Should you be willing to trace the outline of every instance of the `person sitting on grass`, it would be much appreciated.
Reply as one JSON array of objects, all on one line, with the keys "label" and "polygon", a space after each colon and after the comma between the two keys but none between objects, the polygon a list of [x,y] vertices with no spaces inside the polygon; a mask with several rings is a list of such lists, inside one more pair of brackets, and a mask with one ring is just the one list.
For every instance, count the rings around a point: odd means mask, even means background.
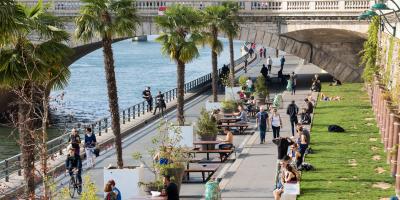
[{"label": "person sitting on grass", "polygon": [[312,102],[309,101],[308,98],[305,98],[304,101],[306,104],[306,113],[310,113],[309,114],[313,113],[314,108],[314,104],[313,106]]},{"label": "person sitting on grass", "polygon": [[343,99],[339,96],[335,96],[331,97],[327,96],[323,93],[321,93],[320,96],[322,101],[339,101]]},{"label": "person sitting on grass", "polygon": [[[233,135],[229,127],[225,127],[224,130],[224,134],[226,134],[226,135],[225,139],[218,138],[218,141],[221,143],[218,145],[219,149],[224,150],[228,150],[232,148],[233,146]],[[229,155],[226,153],[220,153],[220,158],[222,159],[224,156],[225,158]]]},{"label": "person sitting on grass", "polygon": [[299,176],[297,170],[292,167],[291,165],[287,164],[285,164],[280,177],[282,185],[281,187],[276,189],[273,191],[274,197],[275,200],[280,200],[281,198],[282,193],[284,193],[284,189],[283,184],[286,183],[297,183],[299,180]]},{"label": "person sitting on grass", "polygon": [[308,112],[307,114],[307,110],[306,108],[302,108],[302,112],[300,114],[300,120],[301,124],[310,124],[311,122],[311,116]]},{"label": "person sitting on grass", "polygon": [[329,84],[329,86],[341,86],[342,85],[341,81],[335,78],[334,77],[332,83]]}]

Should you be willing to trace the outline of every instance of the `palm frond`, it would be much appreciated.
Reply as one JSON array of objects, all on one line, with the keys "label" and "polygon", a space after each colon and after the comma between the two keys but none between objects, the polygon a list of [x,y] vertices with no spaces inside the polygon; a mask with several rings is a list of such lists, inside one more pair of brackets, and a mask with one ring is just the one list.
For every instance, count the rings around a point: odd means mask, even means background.
[{"label": "palm frond", "polygon": [[113,16],[112,24],[112,28],[116,35],[123,36],[131,36],[135,32],[137,25],[139,25],[140,21],[139,17],[137,14],[136,8],[134,6],[134,2],[131,0],[121,0],[117,1],[111,1],[110,8],[111,12],[112,11],[111,15]]}]

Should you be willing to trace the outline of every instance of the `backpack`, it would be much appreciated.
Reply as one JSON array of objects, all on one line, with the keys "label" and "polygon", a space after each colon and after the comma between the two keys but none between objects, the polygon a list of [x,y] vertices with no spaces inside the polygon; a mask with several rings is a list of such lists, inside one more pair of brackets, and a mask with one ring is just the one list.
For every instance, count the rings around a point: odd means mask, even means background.
[{"label": "backpack", "polygon": [[328,127],[328,131],[331,132],[345,132],[345,130],[341,127],[338,125],[329,125]]},{"label": "backpack", "polygon": [[315,170],[315,169],[311,164],[303,162],[299,168],[299,170],[304,171],[302,170],[308,171]]},{"label": "backpack", "polygon": [[117,196],[114,192],[110,192],[106,195],[105,200],[117,200]]}]

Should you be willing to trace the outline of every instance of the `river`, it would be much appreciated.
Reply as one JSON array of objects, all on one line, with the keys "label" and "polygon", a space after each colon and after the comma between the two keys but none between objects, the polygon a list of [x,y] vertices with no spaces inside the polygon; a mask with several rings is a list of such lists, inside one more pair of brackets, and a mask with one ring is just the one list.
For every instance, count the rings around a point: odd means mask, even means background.
[{"label": "river", "polygon": [[[142,91],[146,86],[150,86],[154,95],[158,90],[165,91],[176,87],[176,64],[168,58],[161,54],[161,45],[154,41],[155,36],[149,36],[147,42],[133,42],[130,40],[126,40],[119,42],[113,44],[119,103],[120,109],[126,108],[142,101]],[[53,118],[57,120],[59,124],[68,123],[72,116],[74,122],[81,122],[86,123],[108,115],[108,102],[103,60],[102,50],[100,49],[85,56],[74,63],[70,67],[71,75],[68,86],[61,90],[51,92],[52,101],[51,106]],[[200,49],[200,56],[191,63],[187,64],[185,78],[187,82],[194,79],[211,72],[211,50],[205,46]],[[12,128],[0,128],[0,160],[17,154],[19,150],[16,140],[18,136],[17,132],[11,134]],[[224,50],[219,57],[219,67],[229,62],[229,51],[227,39],[221,39],[224,45]],[[235,55],[235,59],[240,57],[240,48],[243,42],[234,41]],[[55,128],[49,132],[49,139],[54,138],[63,131]]]}]

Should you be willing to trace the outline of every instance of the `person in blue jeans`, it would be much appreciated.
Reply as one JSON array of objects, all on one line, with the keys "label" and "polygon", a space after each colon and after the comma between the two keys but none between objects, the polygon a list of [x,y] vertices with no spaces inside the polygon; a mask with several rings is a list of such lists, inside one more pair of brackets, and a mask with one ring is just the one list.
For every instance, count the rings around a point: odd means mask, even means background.
[{"label": "person in blue jeans", "polygon": [[266,113],[263,106],[262,107],[261,105],[260,110],[256,115],[256,123],[260,133],[260,144],[266,143],[265,142],[265,137],[268,126],[268,122],[269,118],[267,111]]}]

